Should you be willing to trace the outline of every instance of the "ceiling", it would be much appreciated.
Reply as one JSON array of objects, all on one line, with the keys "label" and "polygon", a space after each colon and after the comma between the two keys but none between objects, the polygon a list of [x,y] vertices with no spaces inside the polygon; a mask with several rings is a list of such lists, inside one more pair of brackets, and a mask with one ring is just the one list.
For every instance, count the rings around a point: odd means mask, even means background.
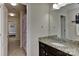
[{"label": "ceiling", "polygon": [[15,6],[13,6],[9,3],[5,3],[6,8],[7,6],[8,12],[9,13],[15,13],[17,17],[19,15],[20,11],[22,11],[26,12],[26,5],[24,4],[19,3]]}]

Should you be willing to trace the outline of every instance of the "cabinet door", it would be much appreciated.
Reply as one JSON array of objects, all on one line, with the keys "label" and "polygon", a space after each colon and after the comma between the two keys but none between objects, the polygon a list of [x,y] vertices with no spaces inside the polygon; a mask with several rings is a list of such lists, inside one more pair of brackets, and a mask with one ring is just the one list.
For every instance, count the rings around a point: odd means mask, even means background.
[{"label": "cabinet door", "polygon": [[39,46],[39,55],[42,56],[72,56],[68,54],[57,49],[47,45],[42,43],[40,43]]},{"label": "cabinet door", "polygon": [[51,56],[56,56],[57,54],[56,55],[57,51],[57,50],[47,45],[46,46],[46,55]]},{"label": "cabinet door", "polygon": [[40,42],[39,43],[39,56],[45,56],[46,54],[45,45]]},{"label": "cabinet door", "polygon": [[42,48],[40,48],[39,56],[40,55],[41,56],[45,56],[46,55],[46,51]]},{"label": "cabinet door", "polygon": [[48,51],[46,51],[46,56],[56,56]]},{"label": "cabinet door", "polygon": [[71,56],[71,55],[59,50],[55,48],[51,47],[47,45],[46,46],[46,55],[51,56]]}]

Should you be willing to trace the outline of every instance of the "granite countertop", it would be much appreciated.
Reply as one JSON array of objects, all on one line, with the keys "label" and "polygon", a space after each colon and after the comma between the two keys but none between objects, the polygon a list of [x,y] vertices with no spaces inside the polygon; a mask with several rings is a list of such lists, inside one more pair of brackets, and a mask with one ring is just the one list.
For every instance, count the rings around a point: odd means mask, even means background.
[{"label": "granite countertop", "polygon": [[67,40],[59,39],[55,37],[42,37],[38,39],[40,40],[39,41],[50,46],[55,48],[59,50],[74,56],[79,56],[79,42],[77,41]]}]

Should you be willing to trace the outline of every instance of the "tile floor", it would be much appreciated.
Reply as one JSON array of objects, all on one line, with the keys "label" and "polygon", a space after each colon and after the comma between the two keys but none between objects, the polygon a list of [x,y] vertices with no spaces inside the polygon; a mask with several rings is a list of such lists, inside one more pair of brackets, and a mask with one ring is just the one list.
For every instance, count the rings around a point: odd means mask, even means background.
[{"label": "tile floor", "polygon": [[23,49],[21,47],[20,49],[20,45],[19,42],[21,41],[17,40],[16,41],[16,37],[9,37],[9,56],[25,56],[25,53]]}]

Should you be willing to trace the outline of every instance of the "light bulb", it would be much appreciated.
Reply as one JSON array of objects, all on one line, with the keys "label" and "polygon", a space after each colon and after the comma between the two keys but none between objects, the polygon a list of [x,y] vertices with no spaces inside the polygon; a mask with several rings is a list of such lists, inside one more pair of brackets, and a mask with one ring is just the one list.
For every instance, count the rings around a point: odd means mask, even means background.
[{"label": "light bulb", "polygon": [[53,4],[53,9],[59,9],[61,8],[57,5],[59,4]]},{"label": "light bulb", "polygon": [[15,14],[13,13],[9,13],[10,16],[15,16]]},{"label": "light bulb", "polygon": [[18,4],[14,3],[11,3],[12,6],[16,6]]}]

